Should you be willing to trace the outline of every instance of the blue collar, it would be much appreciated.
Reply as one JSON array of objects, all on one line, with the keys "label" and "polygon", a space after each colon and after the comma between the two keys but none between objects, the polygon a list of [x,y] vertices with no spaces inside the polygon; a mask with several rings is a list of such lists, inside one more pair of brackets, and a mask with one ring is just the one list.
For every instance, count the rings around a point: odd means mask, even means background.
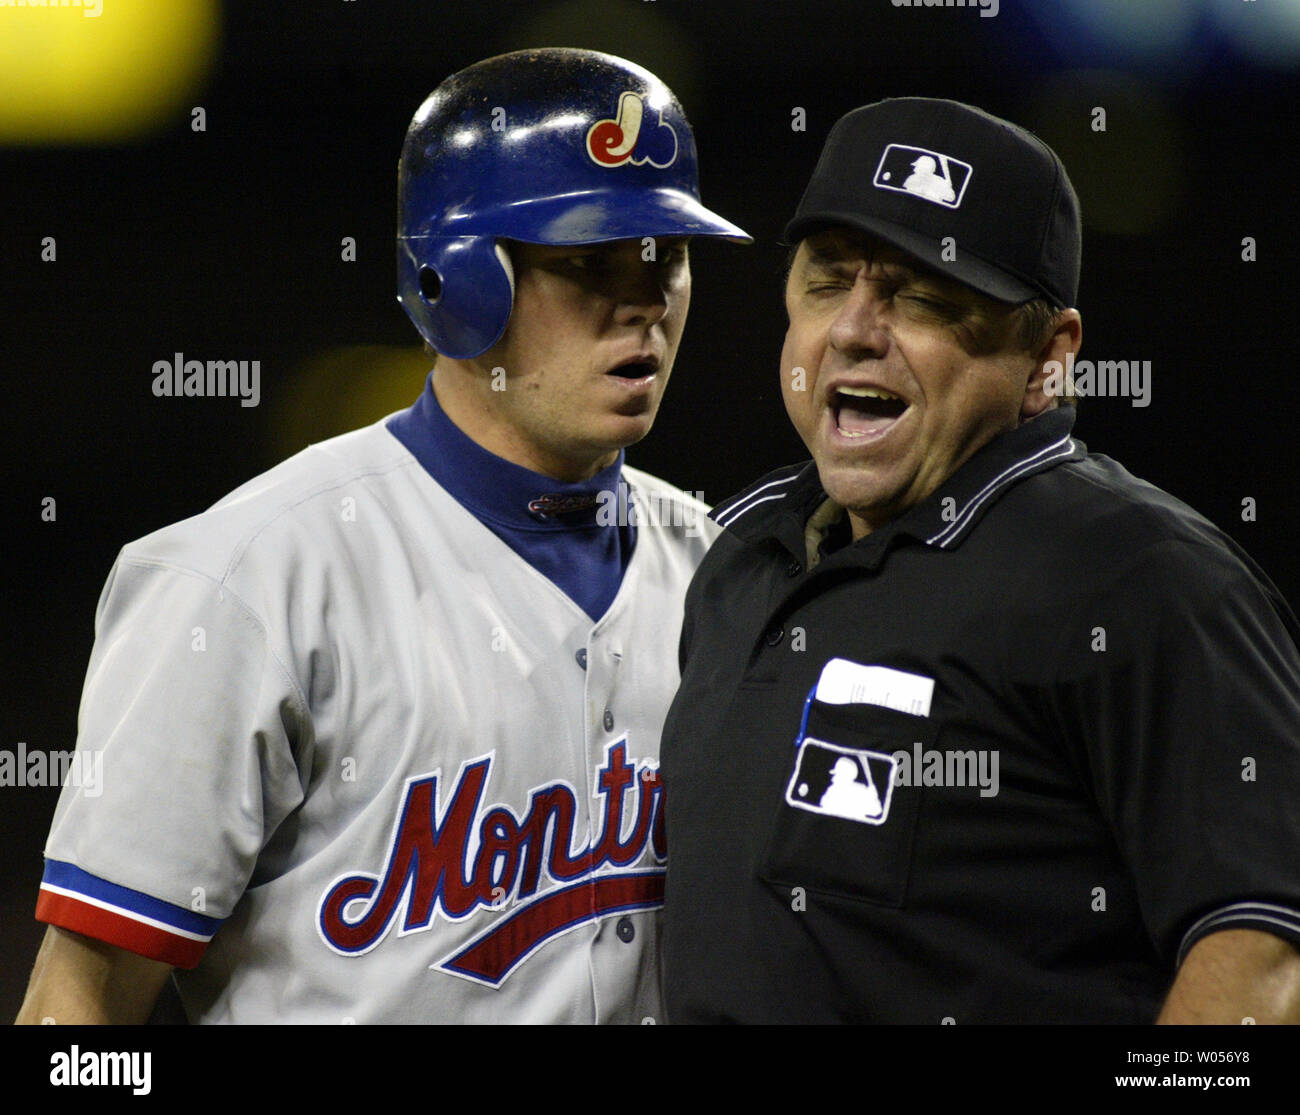
[{"label": "blue collar", "polygon": [[432,373],[414,406],[392,417],[386,425],[438,484],[506,544],[575,602],[594,621],[601,617],[616,597],[636,540],[628,485],[622,474],[624,454],[590,479],[576,483],[560,481],[517,465],[489,452],[464,433],[445,413],[434,395]]},{"label": "blue collar", "polygon": [[[612,500],[624,484],[621,473],[624,457],[622,450],[613,463],[584,482],[567,482],[551,478],[501,458],[476,443],[451,420],[435,398],[432,372],[420,397],[411,408],[393,417],[387,425],[436,481],[480,520],[509,530],[560,531],[596,527],[601,492],[609,493],[603,499]],[[626,507],[626,492],[621,494]]]}]

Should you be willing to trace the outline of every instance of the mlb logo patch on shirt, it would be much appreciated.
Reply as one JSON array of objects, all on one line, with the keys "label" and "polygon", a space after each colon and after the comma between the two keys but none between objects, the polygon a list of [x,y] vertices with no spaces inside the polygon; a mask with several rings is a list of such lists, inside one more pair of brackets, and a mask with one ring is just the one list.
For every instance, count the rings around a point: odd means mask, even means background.
[{"label": "mlb logo patch on shirt", "polygon": [[879,188],[909,194],[954,209],[960,205],[972,172],[971,165],[947,155],[921,148],[898,144],[889,144],[883,153],[872,183]]},{"label": "mlb logo patch on shirt", "polygon": [[823,740],[805,737],[800,743],[794,771],[786,790],[785,800],[790,806],[808,811],[874,825],[883,824],[888,815],[895,779],[896,760],[892,755],[863,749],[846,748]]}]

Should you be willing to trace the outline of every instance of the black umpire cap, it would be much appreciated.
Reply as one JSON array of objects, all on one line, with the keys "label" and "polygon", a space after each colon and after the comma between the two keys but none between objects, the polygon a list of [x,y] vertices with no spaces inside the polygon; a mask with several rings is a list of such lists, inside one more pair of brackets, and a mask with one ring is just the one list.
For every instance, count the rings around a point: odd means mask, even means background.
[{"label": "black umpire cap", "polygon": [[920,259],[932,268],[1000,301],[1019,303],[1043,296],[1056,307],[1072,307],[1077,295],[1081,249],[1081,223],[1078,199],[1061,161],[1043,141],[1026,130],[972,106],[944,99],[895,98],[854,109],[833,126],[795,215],[783,232],[789,245],[820,229],[838,225],[864,230]]}]

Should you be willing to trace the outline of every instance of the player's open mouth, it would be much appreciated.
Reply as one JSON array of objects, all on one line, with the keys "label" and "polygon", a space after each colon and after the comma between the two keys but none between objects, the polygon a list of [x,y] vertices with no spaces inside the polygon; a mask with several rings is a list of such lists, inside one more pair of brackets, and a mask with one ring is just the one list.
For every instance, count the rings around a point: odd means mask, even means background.
[{"label": "player's open mouth", "polygon": [[899,396],[880,388],[843,386],[834,392],[830,401],[833,420],[837,430],[844,438],[871,440],[882,436],[902,415],[910,405]]},{"label": "player's open mouth", "polygon": [[639,380],[654,376],[658,370],[658,362],[653,360],[632,360],[621,364],[609,370],[606,374],[617,378],[629,380]]}]

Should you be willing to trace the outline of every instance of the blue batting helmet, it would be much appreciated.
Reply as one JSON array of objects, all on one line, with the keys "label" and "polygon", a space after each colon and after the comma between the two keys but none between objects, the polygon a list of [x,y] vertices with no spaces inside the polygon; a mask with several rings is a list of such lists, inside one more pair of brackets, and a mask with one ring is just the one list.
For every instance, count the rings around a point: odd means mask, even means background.
[{"label": "blue batting helmet", "polygon": [[500,238],[549,245],[575,245],[644,237],[709,236],[749,242],[746,232],[703,207],[699,199],[696,149],[689,124],[673,93],[650,72],[623,59],[585,50],[552,48],[514,52],[482,61],[448,78],[429,96],[411,121],[399,165],[398,298],[423,338],[439,353],[454,358],[475,357],[495,344],[505,330],[513,303],[513,272]]}]

